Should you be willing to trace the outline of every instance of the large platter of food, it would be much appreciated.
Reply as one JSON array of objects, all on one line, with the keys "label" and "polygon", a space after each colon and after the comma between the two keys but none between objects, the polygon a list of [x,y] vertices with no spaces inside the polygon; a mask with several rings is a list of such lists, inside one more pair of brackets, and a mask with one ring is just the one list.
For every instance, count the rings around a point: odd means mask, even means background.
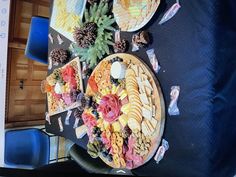
[{"label": "large platter of food", "polygon": [[86,4],[87,0],[55,0],[54,2],[53,0],[52,13],[50,20],[50,27],[57,31],[63,35],[67,38],[72,41],[74,41],[73,34],[74,28],[79,26],[82,19]]},{"label": "large platter of food", "polygon": [[74,108],[78,106],[77,97],[80,92],[83,92],[83,86],[81,74],[81,68],[79,58],[76,58],[71,61],[62,67],[60,68],[54,69],[52,73],[44,80],[41,86],[42,87],[42,91],[47,93],[48,109],[49,116],[50,115],[54,115],[65,111]]},{"label": "large platter of food", "polygon": [[165,111],[164,102],[160,86],[155,76],[146,64],[133,55],[120,53],[111,55],[102,60],[96,67],[89,78],[85,96],[89,97],[90,103],[84,111],[82,115],[83,122],[87,127],[87,133],[89,137],[89,141],[87,145],[87,152],[94,158],[100,157],[106,164],[114,168],[122,168],[133,169],[138,167],[149,161],[151,159],[158,147],[163,133],[165,117]]},{"label": "large platter of food", "polygon": [[139,30],[141,28],[148,23],[156,11],[160,3],[160,0],[114,0],[113,3],[113,13],[115,18],[118,25],[122,31],[127,31],[131,32]]}]

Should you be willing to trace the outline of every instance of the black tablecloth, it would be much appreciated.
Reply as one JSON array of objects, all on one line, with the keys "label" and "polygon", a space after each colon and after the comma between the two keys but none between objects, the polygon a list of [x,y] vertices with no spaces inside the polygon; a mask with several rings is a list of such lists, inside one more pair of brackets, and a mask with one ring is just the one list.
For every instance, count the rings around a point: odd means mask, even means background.
[{"label": "black tablecloth", "polygon": [[[169,142],[170,148],[166,153],[164,158],[157,166],[153,159],[143,166],[135,170],[139,175],[166,176],[206,177],[213,176],[233,176],[236,172],[236,117],[234,113],[236,110],[236,57],[236,3],[232,0],[219,1],[215,0],[211,0],[207,1],[203,0],[194,1],[184,0],[180,1],[182,7],[175,17],[161,27],[158,23],[163,14],[175,1],[173,0],[162,0],[158,11],[155,15],[150,23],[144,27],[152,34],[153,42],[148,48],[154,48],[161,66],[161,70],[157,75],[163,91],[166,106],[167,108],[170,101],[170,87],[173,85],[179,85],[181,89],[178,105],[180,110],[180,116],[169,116],[167,113],[166,120],[165,129],[163,137]],[[70,118],[70,126],[64,126],[64,132],[60,133],[56,117],[60,116],[58,115],[51,117],[52,125],[45,124],[47,131],[67,138],[84,147],[87,143],[87,137],[77,141],[73,127],[74,120]],[[146,49],[142,49],[138,52],[132,53],[130,48],[129,53],[135,54],[142,59],[151,67],[146,54]],[[130,40],[133,33],[122,33],[121,37]],[[70,42],[64,38],[65,43],[60,47],[68,48]],[[59,47],[58,44],[49,45],[49,53],[54,47]],[[52,29],[49,30],[55,37],[57,33]],[[64,121],[66,113],[60,115]]]}]

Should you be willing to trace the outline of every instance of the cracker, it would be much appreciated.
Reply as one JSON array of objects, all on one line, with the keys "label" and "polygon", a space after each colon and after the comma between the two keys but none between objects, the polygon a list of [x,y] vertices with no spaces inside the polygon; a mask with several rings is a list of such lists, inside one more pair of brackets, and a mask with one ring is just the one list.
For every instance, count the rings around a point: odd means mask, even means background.
[{"label": "cracker", "polygon": [[139,122],[134,118],[129,118],[128,123],[129,128],[133,131],[137,131],[135,130],[140,131],[141,129],[141,127]]}]

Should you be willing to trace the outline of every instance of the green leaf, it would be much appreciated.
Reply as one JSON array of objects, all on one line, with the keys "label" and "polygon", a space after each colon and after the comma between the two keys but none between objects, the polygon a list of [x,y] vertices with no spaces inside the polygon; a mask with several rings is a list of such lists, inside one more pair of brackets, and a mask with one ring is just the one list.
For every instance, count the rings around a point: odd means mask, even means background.
[{"label": "green leaf", "polygon": [[105,4],[101,1],[100,2],[98,6],[97,11],[99,11],[100,12],[103,8]]},{"label": "green leaf", "polygon": [[89,13],[87,9],[86,10],[84,14],[85,18],[85,22],[88,22],[89,20]]},{"label": "green leaf", "polygon": [[101,12],[102,15],[108,14],[107,13],[109,9],[108,8],[108,3],[105,3],[105,4],[102,9]]},{"label": "green leaf", "polygon": [[113,42],[109,40],[106,41],[107,45],[114,45],[114,42]]},{"label": "green leaf", "polygon": [[[91,12],[90,10],[90,15],[93,16],[94,16],[97,10],[97,3],[95,3],[92,7]],[[91,7],[91,6],[90,5],[90,7]]]},{"label": "green leaf", "polygon": [[109,52],[109,48],[108,45],[104,45],[104,47],[106,54],[107,54],[111,53]]},{"label": "green leaf", "polygon": [[108,26],[104,28],[107,30],[114,31],[115,29],[115,28],[111,26]]}]

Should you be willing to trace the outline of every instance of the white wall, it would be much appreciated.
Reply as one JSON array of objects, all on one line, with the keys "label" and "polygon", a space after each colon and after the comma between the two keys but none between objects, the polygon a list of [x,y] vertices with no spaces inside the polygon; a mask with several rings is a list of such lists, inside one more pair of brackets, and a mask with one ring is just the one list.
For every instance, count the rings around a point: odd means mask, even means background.
[{"label": "white wall", "polygon": [[4,165],[4,150],[5,122],[5,103],[6,91],[6,87],[7,59],[8,39],[8,34],[9,18],[10,4],[10,0],[0,0],[0,167],[3,167]]}]

